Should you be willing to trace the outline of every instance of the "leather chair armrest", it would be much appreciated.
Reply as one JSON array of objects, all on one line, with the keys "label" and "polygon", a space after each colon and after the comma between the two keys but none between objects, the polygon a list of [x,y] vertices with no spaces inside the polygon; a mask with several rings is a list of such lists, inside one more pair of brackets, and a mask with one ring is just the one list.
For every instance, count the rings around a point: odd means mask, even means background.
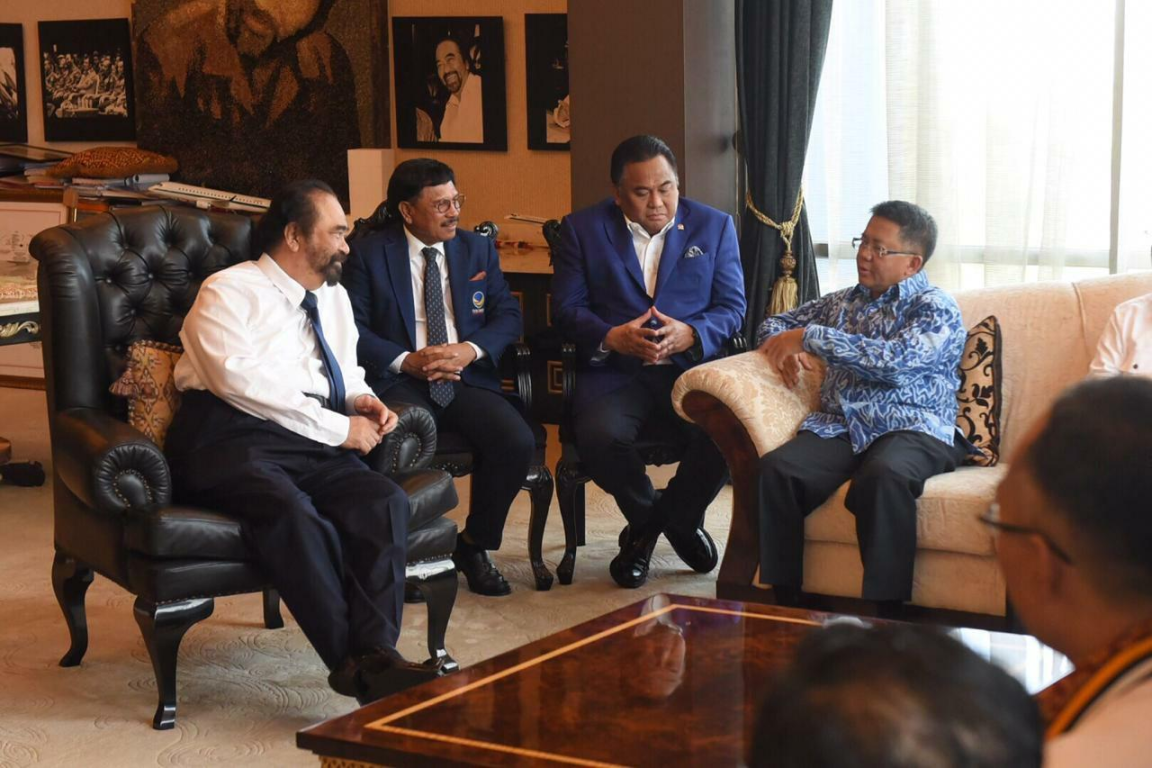
[{"label": "leather chair armrest", "polygon": [[436,452],[437,434],[435,419],[429,410],[421,406],[401,402],[393,403],[384,398],[385,404],[398,415],[397,425],[366,458],[368,465],[377,471],[390,476],[402,471],[427,468]]},{"label": "leather chair armrest", "polygon": [[53,456],[56,473],[69,491],[91,507],[111,513],[149,512],[172,502],[172,484],[168,464],[160,448],[136,429],[100,410],[85,408],[74,408],[56,413],[53,426]]},{"label": "leather chair armrest", "polygon": [[750,352],[719,359],[694,367],[683,373],[674,386],[672,400],[676,411],[688,421],[694,421],[683,409],[684,398],[694,391],[707,393],[721,402],[731,411],[747,432],[760,456],[782,444],[793,436],[804,417],[818,408],[820,387],[825,372],[821,363],[814,371],[802,373],[799,385],[795,388],[788,387],[760,352]]}]

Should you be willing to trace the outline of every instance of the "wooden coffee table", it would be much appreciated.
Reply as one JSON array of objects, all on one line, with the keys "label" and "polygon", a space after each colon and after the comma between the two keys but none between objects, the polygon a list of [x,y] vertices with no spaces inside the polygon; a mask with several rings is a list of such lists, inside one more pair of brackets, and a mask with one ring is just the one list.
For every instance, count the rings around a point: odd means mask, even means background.
[{"label": "wooden coffee table", "polygon": [[[385,765],[569,765],[592,766],[641,765],[739,765],[757,705],[774,671],[789,660],[799,639],[814,627],[833,621],[861,621],[852,617],[699,598],[657,595],[496,657],[455,674],[387,698],[298,733],[297,746],[316,752],[324,766]],[[985,655],[1005,664],[1034,690],[1062,675],[1067,668],[1062,658],[1025,636],[957,629],[957,635]]]}]

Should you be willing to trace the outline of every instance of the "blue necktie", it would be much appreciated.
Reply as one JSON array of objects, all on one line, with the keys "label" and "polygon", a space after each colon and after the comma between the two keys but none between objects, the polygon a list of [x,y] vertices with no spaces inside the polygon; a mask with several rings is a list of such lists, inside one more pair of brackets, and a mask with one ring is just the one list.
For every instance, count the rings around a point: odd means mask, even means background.
[{"label": "blue necktie", "polygon": [[[438,251],[430,246],[421,250],[425,260],[424,283],[424,298],[427,342],[428,346],[444,344],[448,342],[446,326],[445,307],[440,271],[436,259]],[[455,393],[451,381],[428,381],[430,398],[439,406],[446,407],[454,398]]]},{"label": "blue necktie", "polygon": [[319,315],[316,294],[306,290],[301,306],[307,314],[319,344],[324,370],[329,382],[329,408],[339,413],[344,413],[346,394],[341,369],[324,336]]}]

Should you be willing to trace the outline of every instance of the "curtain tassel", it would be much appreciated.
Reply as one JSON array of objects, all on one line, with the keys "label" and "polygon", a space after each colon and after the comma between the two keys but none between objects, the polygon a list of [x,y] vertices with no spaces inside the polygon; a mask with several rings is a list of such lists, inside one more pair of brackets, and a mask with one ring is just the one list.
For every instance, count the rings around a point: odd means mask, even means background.
[{"label": "curtain tassel", "polygon": [[797,307],[799,294],[797,282],[792,275],[798,265],[791,249],[791,245],[794,232],[799,223],[803,202],[803,191],[802,186],[798,191],[797,197],[791,219],[778,224],[756,207],[750,189],[746,193],[746,206],[757,220],[763,224],[777,230],[785,246],[785,250],[779,262],[782,274],[774,282],[770,299],[765,312],[766,317],[788,311]]},{"label": "curtain tassel", "polygon": [[798,307],[798,285],[792,274],[798,264],[789,248],[781,257],[780,264],[783,274],[778,277],[774,283],[771,295],[771,299],[766,310],[765,316],[777,315]]}]

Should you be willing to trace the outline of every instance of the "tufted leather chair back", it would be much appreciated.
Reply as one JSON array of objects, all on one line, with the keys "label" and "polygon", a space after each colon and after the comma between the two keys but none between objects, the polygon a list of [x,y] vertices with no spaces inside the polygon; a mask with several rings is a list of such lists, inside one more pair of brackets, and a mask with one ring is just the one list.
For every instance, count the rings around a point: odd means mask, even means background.
[{"label": "tufted leather chair back", "polygon": [[32,252],[40,262],[38,278],[47,387],[50,413],[77,407],[107,410],[123,418],[126,404],[108,393],[108,387],[123,372],[128,345],[143,339],[177,345],[184,317],[192,305],[204,278],[217,271],[249,258],[253,220],[243,215],[202,211],[184,207],[150,206],[115,211],[42,232],[33,241]]}]

